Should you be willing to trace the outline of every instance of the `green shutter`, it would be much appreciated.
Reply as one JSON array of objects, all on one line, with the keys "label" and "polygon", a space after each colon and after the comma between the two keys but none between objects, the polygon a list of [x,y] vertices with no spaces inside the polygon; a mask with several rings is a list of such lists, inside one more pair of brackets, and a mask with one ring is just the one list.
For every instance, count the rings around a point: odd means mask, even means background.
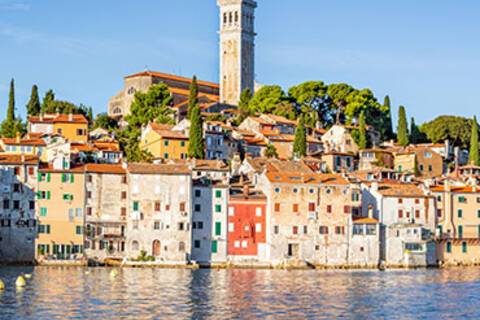
[{"label": "green shutter", "polygon": [[212,253],[217,253],[218,249],[218,247],[217,240],[213,240],[215,241],[212,241]]},{"label": "green shutter", "polygon": [[49,234],[50,234],[50,225],[46,225],[46,233]]},{"label": "green shutter", "polygon": [[72,172],[70,175],[70,182],[73,183],[74,183],[74,175]]},{"label": "green shutter", "polygon": [[216,222],[215,225],[215,234],[216,236],[220,236],[221,234],[221,222]]},{"label": "green shutter", "polygon": [[51,195],[50,191],[47,191],[46,194],[46,199],[49,200],[50,200],[51,196]]},{"label": "green shutter", "polygon": [[139,209],[139,204],[136,200],[134,203],[133,201],[133,209],[134,211],[138,211]]},{"label": "green shutter", "polygon": [[51,174],[49,173],[47,173],[46,176],[46,181],[49,182],[50,182],[51,178]]},{"label": "green shutter", "polygon": [[39,171],[37,174],[38,183],[39,182],[43,181],[42,180],[42,175]]},{"label": "green shutter", "polygon": [[221,212],[221,205],[216,205],[215,207],[215,211],[218,213]]},{"label": "green shutter", "polygon": [[64,173],[62,173],[61,179],[62,183],[65,183],[67,180],[66,174]]},{"label": "green shutter", "polygon": [[467,243],[466,242],[462,242],[462,253],[467,253]]},{"label": "green shutter", "polygon": [[217,190],[216,193],[216,198],[221,198],[222,194],[223,193],[219,190]]},{"label": "green shutter", "polygon": [[447,253],[451,253],[452,249],[452,247],[451,242],[447,242],[446,247],[446,249]]}]

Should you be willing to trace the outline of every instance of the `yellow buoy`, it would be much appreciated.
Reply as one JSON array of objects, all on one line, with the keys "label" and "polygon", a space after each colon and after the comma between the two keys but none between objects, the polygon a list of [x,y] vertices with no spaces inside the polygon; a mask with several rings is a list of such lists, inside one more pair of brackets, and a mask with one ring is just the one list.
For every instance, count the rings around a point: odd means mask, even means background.
[{"label": "yellow buoy", "polygon": [[0,290],[4,290],[5,286],[5,285],[1,279],[0,281]]},{"label": "yellow buoy", "polygon": [[24,287],[26,286],[26,282],[23,276],[19,276],[16,281],[15,283],[17,287]]},{"label": "yellow buoy", "polygon": [[118,276],[118,271],[115,269],[114,269],[110,272],[110,276],[113,278]]}]

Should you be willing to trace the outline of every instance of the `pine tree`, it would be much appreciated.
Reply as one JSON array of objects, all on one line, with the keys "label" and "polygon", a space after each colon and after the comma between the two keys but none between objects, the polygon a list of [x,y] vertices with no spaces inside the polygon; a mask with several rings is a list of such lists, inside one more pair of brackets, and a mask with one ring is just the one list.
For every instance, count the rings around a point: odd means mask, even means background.
[{"label": "pine tree", "polygon": [[189,139],[188,153],[188,157],[192,159],[204,159],[205,156],[204,151],[203,122],[201,117],[200,108],[198,104],[193,108],[191,113]]},{"label": "pine tree", "polygon": [[410,142],[414,144],[421,142],[421,134],[417,126],[413,117],[411,117],[410,132]]},{"label": "pine tree", "polygon": [[300,158],[306,156],[307,150],[306,129],[305,130],[304,118],[301,114],[298,125],[296,129],[294,142],[293,149],[293,158]]},{"label": "pine tree", "polygon": [[27,105],[27,115],[30,116],[36,116],[40,114],[41,106],[39,97],[38,93],[38,89],[37,85],[33,85],[32,88],[30,99]]},{"label": "pine tree", "polygon": [[359,119],[359,140],[358,145],[360,149],[364,149],[367,148],[368,143],[367,132],[366,128],[365,115],[364,111],[363,110],[360,114]]},{"label": "pine tree", "polygon": [[480,165],[479,145],[478,136],[478,124],[476,118],[476,116],[474,116],[472,126],[471,136],[470,147],[469,159],[469,163],[476,166]]},{"label": "pine tree", "polygon": [[46,92],[42,102],[41,108],[41,112],[43,113],[47,113],[47,111],[51,111],[49,109],[49,104],[50,104],[55,101],[55,93],[51,89]]},{"label": "pine tree", "polygon": [[190,85],[190,90],[188,107],[187,112],[187,119],[190,119],[192,114],[193,109],[197,106],[199,102],[198,99],[198,85],[196,76],[194,75],[192,79],[192,81]]},{"label": "pine tree", "polygon": [[394,137],[392,121],[391,110],[391,103],[390,99],[388,95],[386,95],[384,99],[384,105],[387,110],[388,107],[386,122],[387,120],[386,127],[386,138],[391,139],[395,138]]},{"label": "pine tree", "polygon": [[397,136],[397,143],[401,145],[402,146],[407,146],[409,143],[408,130],[408,126],[406,116],[406,112],[404,106],[400,106],[399,109],[398,117]]}]

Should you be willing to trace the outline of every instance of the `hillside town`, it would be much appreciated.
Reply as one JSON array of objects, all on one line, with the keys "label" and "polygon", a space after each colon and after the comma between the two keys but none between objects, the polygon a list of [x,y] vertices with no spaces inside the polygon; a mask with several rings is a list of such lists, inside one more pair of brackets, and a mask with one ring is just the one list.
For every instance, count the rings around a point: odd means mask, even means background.
[{"label": "hillside town", "polygon": [[[96,119],[83,109],[55,100],[52,92],[41,101],[33,89],[25,126],[21,129],[14,114],[15,104],[12,80],[7,118],[0,139],[0,189],[3,195],[0,210],[0,263],[52,265],[120,264],[128,266],[149,266],[359,268],[435,267],[480,264],[480,167],[476,118],[468,131],[471,141],[468,146],[451,139],[433,142],[423,138],[412,120],[408,129],[404,108],[400,108],[397,127],[392,126],[390,103],[379,104],[370,92],[340,85],[335,87],[309,82],[273,99],[274,86],[262,86],[254,81],[254,11],[257,3],[252,0],[220,0],[220,83],[147,70],[125,76],[122,90],[110,99],[106,113]],[[309,92],[297,93],[311,85],[318,89],[314,97],[303,97]],[[341,99],[339,89],[349,92]]]}]

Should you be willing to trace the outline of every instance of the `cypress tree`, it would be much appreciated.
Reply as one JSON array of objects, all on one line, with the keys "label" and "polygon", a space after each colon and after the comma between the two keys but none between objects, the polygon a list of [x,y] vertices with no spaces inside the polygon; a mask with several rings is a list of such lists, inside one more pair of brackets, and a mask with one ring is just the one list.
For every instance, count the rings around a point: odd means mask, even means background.
[{"label": "cypress tree", "polygon": [[249,105],[250,101],[252,98],[252,90],[249,88],[247,88],[241,93],[238,108],[244,113],[248,113],[249,109]]},{"label": "cypress tree", "polygon": [[368,142],[366,129],[365,114],[363,110],[360,114],[359,119],[359,140],[358,145],[360,149],[364,149],[368,147],[367,146]]},{"label": "cypress tree", "polygon": [[476,118],[476,116],[474,116],[472,126],[469,157],[469,163],[476,166],[480,165],[479,145],[478,136],[478,124]]},{"label": "cypress tree", "polygon": [[391,110],[391,103],[390,99],[388,95],[386,95],[384,99],[384,105],[386,110],[388,108],[386,120],[386,138],[391,139],[395,138],[394,137],[392,121]]},{"label": "cypress tree", "polygon": [[410,132],[410,142],[414,144],[419,143],[421,139],[421,135],[419,130],[417,126],[413,117],[411,117]]},{"label": "cypress tree", "polygon": [[14,79],[12,79],[10,83],[9,102],[7,111],[7,115],[6,120],[10,122],[14,122],[15,120],[15,94],[14,83]]},{"label": "cypress tree", "polygon": [[404,106],[400,106],[399,109],[398,117],[397,136],[397,143],[401,145],[402,146],[407,146],[409,143],[408,130],[408,126],[406,116],[406,112]]},{"label": "cypress tree", "polygon": [[204,150],[203,127],[203,122],[201,117],[200,108],[198,104],[193,108],[191,113],[189,139],[188,154],[189,158],[202,159],[205,157]]},{"label": "cypress tree", "polygon": [[301,115],[299,121],[298,125],[296,129],[294,142],[293,149],[293,157],[296,158],[300,158],[306,156],[307,150],[306,132],[303,115]]},{"label": "cypress tree", "polygon": [[33,85],[31,93],[30,99],[27,105],[27,115],[30,116],[35,116],[39,115],[41,107],[38,93],[38,89],[37,85]]},{"label": "cypress tree", "polygon": [[192,79],[192,81],[190,85],[190,90],[188,107],[187,112],[187,119],[191,119],[193,109],[198,105],[198,85],[196,76],[194,75]]},{"label": "cypress tree", "polygon": [[55,95],[53,91],[51,89],[46,92],[42,102],[41,108],[41,112],[44,113],[48,113],[49,109],[48,107],[51,102],[55,101]]}]

